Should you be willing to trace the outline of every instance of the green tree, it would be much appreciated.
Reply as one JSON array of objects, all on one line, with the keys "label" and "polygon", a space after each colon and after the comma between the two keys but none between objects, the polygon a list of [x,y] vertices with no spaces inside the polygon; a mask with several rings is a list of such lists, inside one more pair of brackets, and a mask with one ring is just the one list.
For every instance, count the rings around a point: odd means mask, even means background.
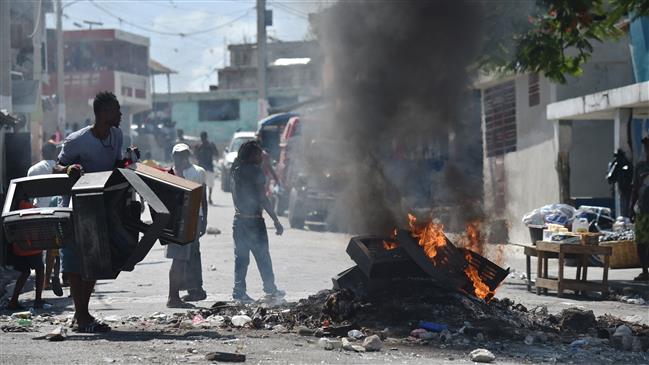
[{"label": "green tree", "polygon": [[583,73],[582,67],[589,59],[593,51],[592,42],[618,38],[624,34],[618,25],[625,19],[649,15],[649,0],[541,0],[539,9],[543,9],[538,15],[530,15],[528,19],[532,26],[529,30],[515,37],[514,59],[508,63],[505,68],[519,72],[535,72],[540,73],[557,82],[564,83],[567,75],[578,77]]}]

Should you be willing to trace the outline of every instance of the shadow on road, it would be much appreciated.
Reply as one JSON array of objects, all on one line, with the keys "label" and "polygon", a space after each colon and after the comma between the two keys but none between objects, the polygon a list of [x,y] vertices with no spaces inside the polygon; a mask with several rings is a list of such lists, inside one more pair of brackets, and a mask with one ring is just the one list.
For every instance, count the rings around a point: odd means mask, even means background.
[{"label": "shadow on road", "polygon": [[68,338],[69,341],[94,341],[100,338],[108,341],[123,342],[133,342],[157,340],[187,340],[194,337],[199,337],[202,339],[220,339],[224,340],[237,338],[233,335],[223,335],[215,331],[189,331],[181,333],[165,333],[161,331],[131,330],[114,330],[108,333],[90,334],[69,333]]}]

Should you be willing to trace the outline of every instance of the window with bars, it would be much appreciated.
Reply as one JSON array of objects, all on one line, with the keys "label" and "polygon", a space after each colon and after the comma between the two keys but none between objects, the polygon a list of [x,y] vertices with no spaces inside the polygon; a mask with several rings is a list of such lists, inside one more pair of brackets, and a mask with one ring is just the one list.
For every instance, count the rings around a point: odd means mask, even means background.
[{"label": "window with bars", "polygon": [[483,98],[485,119],[485,142],[486,152],[488,157],[499,156],[516,150],[517,141],[516,136],[516,103],[515,86],[514,81],[509,81],[502,84],[484,90]]},{"label": "window with bars", "polygon": [[536,72],[532,74],[529,74],[528,81],[528,97],[529,107],[535,106],[540,103],[540,95],[539,76]]}]

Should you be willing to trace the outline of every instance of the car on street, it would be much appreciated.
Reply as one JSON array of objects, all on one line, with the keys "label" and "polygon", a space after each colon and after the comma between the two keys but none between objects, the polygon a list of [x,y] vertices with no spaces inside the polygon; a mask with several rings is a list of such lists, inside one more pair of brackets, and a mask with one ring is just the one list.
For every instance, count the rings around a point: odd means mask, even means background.
[{"label": "car on street", "polygon": [[221,177],[221,190],[225,192],[230,192],[231,188],[230,169],[238,154],[238,151],[242,144],[256,138],[256,133],[251,131],[242,131],[240,132],[235,132],[229,145],[225,148],[223,157],[218,162],[218,167]]}]

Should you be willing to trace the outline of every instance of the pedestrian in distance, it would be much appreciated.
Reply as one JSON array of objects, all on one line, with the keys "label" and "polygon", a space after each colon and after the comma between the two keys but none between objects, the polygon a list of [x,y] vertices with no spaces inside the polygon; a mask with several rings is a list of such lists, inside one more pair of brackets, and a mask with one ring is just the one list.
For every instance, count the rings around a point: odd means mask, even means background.
[{"label": "pedestrian in distance", "polygon": [[248,141],[241,146],[232,167],[231,174],[234,183],[232,193],[235,210],[233,229],[235,264],[233,298],[242,302],[250,302],[255,301],[246,293],[246,277],[250,259],[250,252],[254,255],[263,283],[263,289],[269,299],[285,297],[285,292],[276,288],[269,248],[269,243],[264,219],[262,215],[262,210],[266,211],[273,220],[277,235],[282,235],[283,228],[265,193],[266,179],[261,167],[263,158],[261,145],[256,141]]},{"label": "pedestrian in distance", "polygon": [[213,205],[212,196],[215,176],[214,171],[214,158],[218,157],[218,150],[214,143],[208,140],[208,134],[204,130],[200,135],[201,141],[195,148],[198,163],[206,172],[206,185],[208,189],[208,200],[210,205]]},{"label": "pedestrian in distance", "polygon": [[[169,273],[169,290],[167,308],[194,308],[192,304],[186,302],[204,300],[207,296],[203,287],[201,258],[199,237],[203,236],[206,232],[208,207],[206,194],[203,194],[201,208],[199,212],[199,234],[195,241],[186,245],[180,245],[173,243],[167,243],[165,257],[173,260]],[[203,168],[190,162],[191,151],[188,145],[184,143],[177,143],[172,150],[174,165],[172,172],[177,176],[202,184],[205,192],[205,182],[206,174]],[[180,298],[179,293],[183,289],[187,290],[188,294]]]},{"label": "pedestrian in distance", "polygon": [[[62,296],[63,292],[59,275],[60,271],[60,261],[59,248],[46,250],[45,271],[43,288],[46,290],[52,290],[56,296]],[[57,146],[50,142],[45,142],[42,147],[42,160],[31,167],[28,171],[27,176],[34,176],[51,174],[56,163],[57,155]],[[58,203],[57,197],[42,197],[36,199],[36,207],[49,207]]]},{"label": "pedestrian in distance", "polygon": [[[122,156],[123,134],[119,128],[122,114],[120,110],[120,105],[115,95],[109,92],[100,92],[95,97],[93,104],[95,119],[94,125],[85,127],[71,134],[65,139],[54,170],[55,173],[65,173],[73,179],[78,179],[85,172],[92,172],[111,171],[122,164]],[[87,281],[82,279],[80,258],[81,253],[76,245],[61,248],[62,271],[68,275],[75,311],[73,322],[77,324],[73,330],[83,333],[105,332],[110,331],[110,327],[91,316],[88,309],[90,297],[94,289],[95,284],[94,280]],[[68,206],[70,200],[68,196],[61,201],[61,206]]]}]

